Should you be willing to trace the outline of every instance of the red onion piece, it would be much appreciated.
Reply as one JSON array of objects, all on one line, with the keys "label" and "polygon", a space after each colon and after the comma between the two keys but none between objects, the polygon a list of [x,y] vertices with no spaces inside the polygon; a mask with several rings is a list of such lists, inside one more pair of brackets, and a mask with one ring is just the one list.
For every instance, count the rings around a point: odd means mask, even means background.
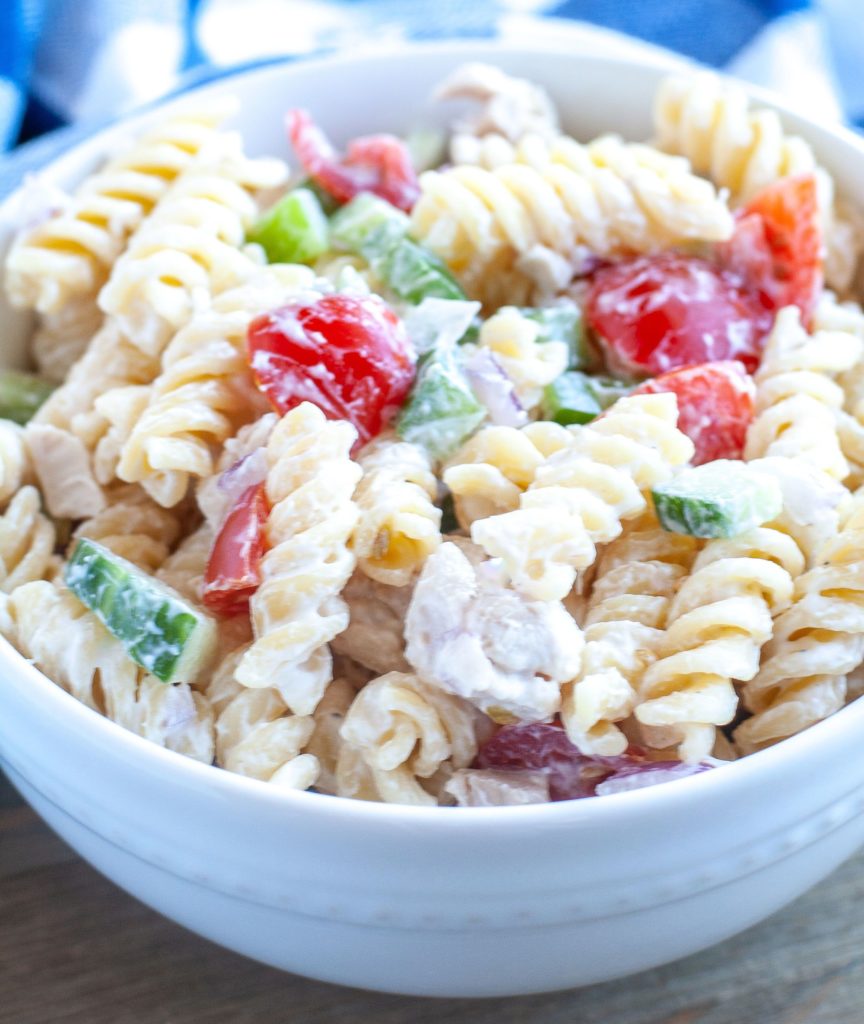
[{"label": "red onion piece", "polygon": [[649,763],[636,763],[623,767],[598,784],[595,789],[595,796],[604,796],[653,786],[698,774],[711,769],[722,762],[710,763],[706,761],[695,764],[688,764],[676,761],[661,761]]},{"label": "red onion piece", "polygon": [[516,395],[513,383],[492,353],[484,349],[476,349],[465,362],[464,367],[466,376],[477,399],[487,408],[491,422],[496,425],[514,427],[521,427],[527,423],[528,418]]},{"label": "red onion piece", "polygon": [[236,504],[242,494],[251,487],[261,483],[267,478],[268,464],[265,447],[260,447],[239,460],[222,473],[217,479],[215,488],[208,488],[206,506],[202,508],[208,521],[218,530],[228,513]]}]

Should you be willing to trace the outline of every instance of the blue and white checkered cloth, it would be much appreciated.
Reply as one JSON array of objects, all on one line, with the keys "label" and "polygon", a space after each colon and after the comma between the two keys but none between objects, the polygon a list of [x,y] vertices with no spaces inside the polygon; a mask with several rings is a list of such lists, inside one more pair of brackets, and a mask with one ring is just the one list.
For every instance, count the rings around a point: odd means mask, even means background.
[{"label": "blue and white checkered cloth", "polygon": [[535,0],[208,0],[0,0],[0,152],[19,147],[0,161],[0,196],[32,170],[99,126],[139,106],[230,69],[278,57],[320,53],[371,42],[377,46],[406,39],[500,36],[534,40],[570,38],[574,52],[652,50],[657,59],[673,61],[677,55],[727,70],[753,82],[777,89],[799,110],[864,126],[864,0]]}]

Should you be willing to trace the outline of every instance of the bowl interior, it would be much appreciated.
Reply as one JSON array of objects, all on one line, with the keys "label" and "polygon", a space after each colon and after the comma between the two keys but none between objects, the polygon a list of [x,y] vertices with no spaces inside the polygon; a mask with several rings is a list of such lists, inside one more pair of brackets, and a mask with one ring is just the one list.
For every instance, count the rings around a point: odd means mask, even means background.
[{"label": "bowl interior", "polygon": [[[651,137],[651,97],[665,70],[654,61],[638,62],[573,55],[563,48],[524,49],[512,44],[453,42],[404,47],[397,52],[371,53],[299,63],[281,63],[228,78],[196,91],[201,95],[234,94],[243,103],[236,124],[252,154],[275,154],[291,159],[283,127],[284,110],[293,105],[308,108],[337,145],[358,134],[380,131],[403,133],[420,126],[443,125],[453,114],[455,105],[435,105],[430,98],[436,83],[465,60],[486,61],[545,85],[558,106],[566,128],[582,140],[610,131],[635,140]],[[787,127],[803,135],[816,149],[823,164],[835,175],[841,192],[864,209],[864,140],[840,128],[813,124],[785,109],[774,97],[752,90],[761,103],[780,109]],[[167,108],[188,104],[194,93],[101,132],[61,157],[42,172],[46,183],[71,189],[124,139],[163,117]],[[12,310],[0,292],[0,320],[4,324],[0,366],[24,366],[32,318]],[[5,252],[22,212],[21,189],[0,205],[0,251]],[[832,729],[856,727],[864,712],[858,706],[815,728],[829,742]],[[786,756],[790,747],[811,745],[817,737],[808,735],[747,759],[747,763],[770,763]],[[68,697],[41,676],[41,692],[33,696],[62,712]],[[113,730],[117,742],[119,729],[81,706],[80,711],[92,717],[94,730]],[[167,757],[195,772],[202,767],[154,747],[153,757]],[[658,791],[622,795],[613,802],[660,798]],[[22,667],[24,662],[3,643],[2,660],[8,680],[10,654]],[[128,736],[134,756],[145,757],[150,746]],[[690,792],[703,781],[690,778],[670,788]],[[267,787],[255,786],[265,798],[277,798]],[[585,803],[572,813],[597,813],[600,807],[587,811]],[[362,813],[386,810],[367,804]],[[248,780],[236,780],[226,784],[243,787]],[[742,762],[734,766],[737,771],[751,770]],[[278,794],[278,798],[291,799],[296,794]],[[507,813],[534,810],[506,808]]]}]

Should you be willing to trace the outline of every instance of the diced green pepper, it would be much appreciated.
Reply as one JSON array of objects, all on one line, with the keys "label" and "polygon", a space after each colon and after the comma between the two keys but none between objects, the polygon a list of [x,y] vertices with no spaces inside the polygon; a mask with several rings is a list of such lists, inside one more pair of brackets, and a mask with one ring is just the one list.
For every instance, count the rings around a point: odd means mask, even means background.
[{"label": "diced green pepper", "polygon": [[705,538],[723,538],[737,536],[776,517],[782,509],[782,495],[778,481],[742,462],[731,460],[719,460],[696,467],[685,468],[670,480],[654,488],[652,494],[660,525],[667,531]]},{"label": "diced green pepper", "polygon": [[564,425],[588,423],[632,389],[613,378],[600,376],[592,377],[578,371],[567,371],[545,388],[541,408],[541,417]]},{"label": "diced green pepper", "polygon": [[436,460],[446,459],[476,430],[486,417],[488,411],[474,396],[452,352],[431,353],[422,361],[412,390],[396,422],[396,431],[401,438],[421,446]]},{"label": "diced green pepper", "polygon": [[54,385],[34,375],[16,371],[1,371],[0,376],[0,418],[11,420],[21,425],[26,424],[54,390]]},{"label": "diced green pepper", "polygon": [[309,188],[297,188],[283,196],[250,230],[248,240],[259,244],[264,248],[269,263],[311,263],[329,248],[328,223],[320,202]]},{"label": "diced green pepper", "polygon": [[178,594],[143,572],[137,567],[94,541],[80,539],[65,568],[64,577],[67,586],[100,620],[111,634],[121,641],[131,659],[162,682],[188,681],[196,675],[215,649],[217,638],[216,627],[212,619],[187,602]]}]

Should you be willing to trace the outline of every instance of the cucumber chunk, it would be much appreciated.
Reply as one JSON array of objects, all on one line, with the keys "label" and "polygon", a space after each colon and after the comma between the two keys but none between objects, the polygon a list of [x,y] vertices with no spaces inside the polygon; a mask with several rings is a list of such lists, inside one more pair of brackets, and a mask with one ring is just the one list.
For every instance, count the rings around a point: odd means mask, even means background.
[{"label": "cucumber chunk", "polygon": [[407,237],[409,221],[406,215],[379,197],[365,193],[356,197],[334,214],[330,221],[331,239],[333,247],[363,256],[374,271],[398,297],[415,305],[430,297],[465,301],[466,296],[444,263],[426,248]]},{"label": "cucumber chunk", "polygon": [[[371,193],[361,193],[335,212],[330,220],[330,235],[333,248],[359,255],[377,255],[381,253],[377,248],[386,237],[391,237],[393,242],[406,235],[410,221],[404,213],[383,199]],[[368,254],[362,250],[369,240],[382,226],[387,226],[388,232],[379,234],[379,242],[372,246],[374,251]]]},{"label": "cucumber chunk", "polygon": [[612,378],[602,376],[592,377],[578,371],[567,371],[545,387],[541,407],[541,417],[565,425],[587,423],[598,416],[622,396],[628,394],[632,388]]},{"label": "cucumber chunk", "polygon": [[293,190],[281,198],[250,230],[248,240],[259,244],[264,248],[269,263],[310,263],[327,251],[329,244],[329,228],[327,219],[318,199],[310,189],[301,187]]},{"label": "cucumber chunk", "polygon": [[54,385],[34,375],[15,371],[1,371],[0,376],[0,418],[11,420],[21,425],[26,424],[54,390]]},{"label": "cucumber chunk", "polygon": [[488,411],[475,397],[452,352],[428,354],[421,364],[413,388],[396,422],[396,431],[402,439],[423,446],[433,459],[440,460],[447,458],[476,430],[486,417]]},{"label": "cucumber chunk", "polygon": [[129,657],[162,682],[188,681],[194,678],[215,650],[218,635],[214,621],[184,600],[180,595],[144,573],[137,567],[94,541],[80,539],[65,568],[64,577],[67,586],[124,646]]},{"label": "cucumber chunk", "polygon": [[670,480],[654,488],[652,494],[660,525],[667,531],[703,538],[725,538],[737,536],[776,517],[780,513],[783,503],[781,489],[776,479],[751,467],[745,463],[733,460],[718,460],[701,466],[684,469]]},{"label": "cucumber chunk", "polygon": [[598,356],[589,341],[581,308],[575,302],[559,306],[538,308],[532,307],[519,308],[522,315],[538,324],[541,329],[536,341],[543,343],[550,341],[561,341],[567,344],[570,355],[568,370],[588,370],[598,365]]}]

